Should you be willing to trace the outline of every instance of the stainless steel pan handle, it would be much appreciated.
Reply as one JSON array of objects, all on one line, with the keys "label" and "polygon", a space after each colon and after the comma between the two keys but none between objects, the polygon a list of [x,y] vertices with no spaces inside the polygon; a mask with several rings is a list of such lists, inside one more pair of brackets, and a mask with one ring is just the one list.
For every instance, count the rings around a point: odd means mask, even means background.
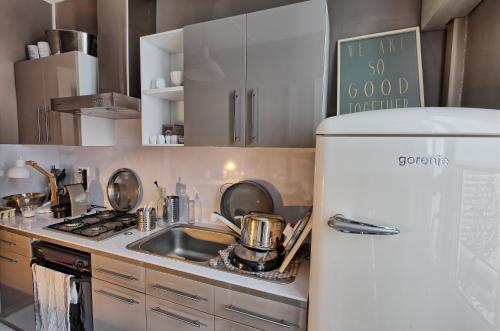
[{"label": "stainless steel pan handle", "polygon": [[395,235],[400,233],[399,229],[395,227],[389,227],[376,225],[357,221],[345,218],[342,214],[336,214],[328,220],[328,225],[336,230],[340,232],[347,233],[357,234],[376,235]]}]

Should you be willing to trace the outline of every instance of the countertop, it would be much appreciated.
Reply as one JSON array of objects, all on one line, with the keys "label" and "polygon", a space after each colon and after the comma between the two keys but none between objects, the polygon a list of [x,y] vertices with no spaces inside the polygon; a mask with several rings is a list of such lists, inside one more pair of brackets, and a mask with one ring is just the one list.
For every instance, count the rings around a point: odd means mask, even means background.
[{"label": "countertop", "polygon": [[[163,229],[166,225],[160,220],[156,229],[148,232],[140,232],[135,229],[129,231],[129,235],[122,233],[110,238],[99,241],[95,241],[45,228],[46,226],[63,221],[59,219],[55,219],[46,214],[38,214],[32,218],[24,218],[18,215],[14,218],[4,220],[0,220],[0,227],[31,238],[43,240],[97,254],[102,253],[124,259],[132,262],[136,261],[143,264],[147,267],[151,267],[187,276],[191,275],[198,279],[205,280],[216,285],[281,301],[305,308],[307,308],[309,272],[309,261],[302,262],[299,273],[293,283],[281,284],[220,270],[213,269],[209,267],[168,258],[151,255],[127,249],[126,246],[131,243]],[[203,224],[196,224],[202,227]]]}]

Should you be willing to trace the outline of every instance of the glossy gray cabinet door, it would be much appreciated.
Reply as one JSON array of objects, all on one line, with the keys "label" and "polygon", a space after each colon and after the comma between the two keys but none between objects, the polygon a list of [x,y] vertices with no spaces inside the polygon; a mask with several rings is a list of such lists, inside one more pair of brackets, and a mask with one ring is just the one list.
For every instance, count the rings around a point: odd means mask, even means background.
[{"label": "glossy gray cabinet door", "polygon": [[78,143],[75,138],[70,141],[63,141],[61,123],[61,117],[65,118],[64,124],[73,126],[70,131],[77,133],[73,119],[75,115],[69,114],[65,114],[50,111],[50,99],[58,97],[66,97],[78,95],[77,76],[77,55],[73,52],[60,54],[56,56],[51,56],[44,59],[43,66],[45,105],[44,109],[45,117],[44,126],[46,135],[44,144],[59,144],[74,145]]},{"label": "glossy gray cabinet door", "polygon": [[326,6],[320,1],[307,1],[305,2],[247,14],[247,93],[248,97],[247,116],[247,146],[304,147],[314,147],[314,133],[317,126],[324,117],[323,98],[324,89],[326,14]]},{"label": "glossy gray cabinet door", "polygon": [[245,146],[244,118],[243,114],[245,102],[245,43],[246,33],[245,15],[231,17],[192,25],[184,27],[185,113],[185,144],[193,146]]},{"label": "glossy gray cabinet door", "polygon": [[43,110],[44,104],[43,79],[43,67],[40,60],[32,60],[15,63],[16,94],[18,111],[19,142],[22,144],[43,144],[45,140],[45,132],[43,128],[45,114]]}]

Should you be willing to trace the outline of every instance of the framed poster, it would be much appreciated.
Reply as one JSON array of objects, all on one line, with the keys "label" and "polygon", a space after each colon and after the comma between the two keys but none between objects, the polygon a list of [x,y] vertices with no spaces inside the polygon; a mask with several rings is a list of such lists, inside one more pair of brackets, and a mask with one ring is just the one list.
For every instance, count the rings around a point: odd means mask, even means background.
[{"label": "framed poster", "polygon": [[419,107],[424,107],[424,96],[421,57],[420,32],[419,27],[410,28],[339,40],[338,45],[338,72],[337,95],[337,115],[381,109]]}]

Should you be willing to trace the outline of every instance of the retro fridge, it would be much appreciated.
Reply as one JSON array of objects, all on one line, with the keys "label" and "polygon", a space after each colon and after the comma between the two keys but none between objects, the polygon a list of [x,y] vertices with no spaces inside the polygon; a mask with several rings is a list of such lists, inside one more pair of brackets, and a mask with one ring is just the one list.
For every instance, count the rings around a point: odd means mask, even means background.
[{"label": "retro fridge", "polygon": [[310,285],[309,331],[500,331],[500,111],[458,108],[421,108],[404,110],[384,110],[340,116],[323,120],[317,131],[316,161]]}]

